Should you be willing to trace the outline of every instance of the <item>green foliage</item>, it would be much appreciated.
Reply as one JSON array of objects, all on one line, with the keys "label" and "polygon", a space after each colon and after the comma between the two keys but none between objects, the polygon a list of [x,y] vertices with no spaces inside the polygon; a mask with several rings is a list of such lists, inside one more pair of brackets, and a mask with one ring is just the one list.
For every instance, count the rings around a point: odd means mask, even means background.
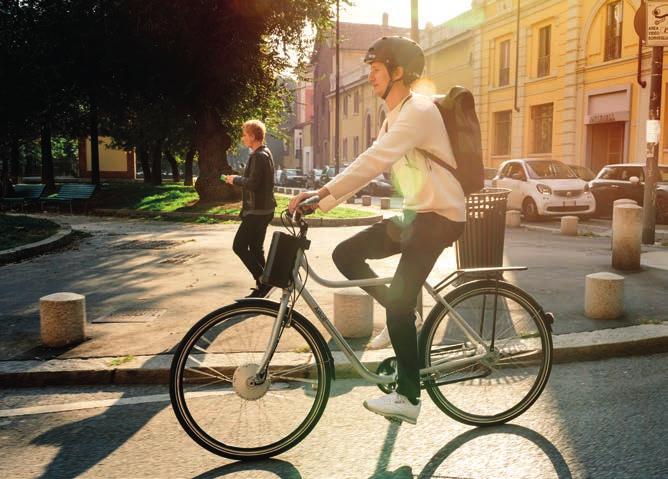
[{"label": "green foliage", "polygon": [[[147,185],[139,183],[115,183],[104,186],[89,203],[90,208],[131,209],[160,213],[175,212],[200,213],[237,216],[240,212],[241,202],[228,203],[220,202],[207,203],[199,201],[195,189],[179,183],[168,183],[159,186]],[[369,212],[340,206],[329,212],[325,213],[318,210],[313,217],[326,218],[352,218],[369,216]],[[290,197],[286,195],[275,195],[277,203],[276,213],[277,217],[283,210],[287,209]],[[173,219],[158,215],[155,219],[171,221]],[[188,221],[200,222],[197,217]]]},{"label": "green foliage", "polygon": [[0,214],[0,250],[11,249],[23,245],[43,240],[56,233],[60,227],[56,224],[47,220],[26,216],[10,215]]}]

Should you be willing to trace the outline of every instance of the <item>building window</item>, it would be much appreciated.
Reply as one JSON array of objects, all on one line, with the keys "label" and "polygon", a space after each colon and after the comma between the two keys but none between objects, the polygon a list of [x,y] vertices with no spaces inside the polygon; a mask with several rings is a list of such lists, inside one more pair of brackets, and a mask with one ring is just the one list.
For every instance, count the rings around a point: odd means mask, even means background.
[{"label": "building window", "polygon": [[359,154],[359,136],[355,136],[353,142],[353,157],[356,158]]},{"label": "building window", "polygon": [[532,153],[550,153],[552,148],[553,110],[553,103],[539,105],[532,106],[531,113],[533,132]]},{"label": "building window", "polygon": [[359,112],[359,91],[355,91],[354,96],[354,114],[358,114]]},{"label": "building window", "polygon": [[616,59],[621,57],[622,36],[622,20],[623,16],[622,5],[622,1],[617,1],[607,5],[607,15],[605,39],[605,61]]},{"label": "building window", "polygon": [[347,150],[348,148],[348,142],[347,138],[344,138],[342,144],[342,157],[344,162],[347,162],[348,160]]},{"label": "building window", "polygon": [[494,112],[494,136],[493,155],[510,155],[510,143],[512,123],[512,119],[511,110]]},{"label": "building window", "polygon": [[367,113],[365,125],[366,139],[366,145],[367,149],[371,145],[372,141],[371,130],[371,116]]},{"label": "building window", "polygon": [[509,84],[510,76],[510,40],[506,40],[500,43],[499,60],[499,86],[504,86]]},{"label": "building window", "polygon": [[551,26],[547,25],[539,30],[539,38],[538,61],[537,77],[541,77],[549,75],[550,71]]},{"label": "building window", "polygon": [[343,113],[346,117],[348,114],[348,95],[344,95],[343,108]]}]

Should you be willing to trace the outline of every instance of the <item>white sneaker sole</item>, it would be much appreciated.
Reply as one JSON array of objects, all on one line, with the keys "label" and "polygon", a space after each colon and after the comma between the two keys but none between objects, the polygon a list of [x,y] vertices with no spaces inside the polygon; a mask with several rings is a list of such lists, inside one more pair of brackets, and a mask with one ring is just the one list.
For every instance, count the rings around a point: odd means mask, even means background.
[{"label": "white sneaker sole", "polygon": [[371,412],[383,417],[391,422],[398,422],[399,424],[402,422],[406,422],[413,425],[416,425],[417,419],[398,414],[393,414],[380,412],[372,409],[365,403],[362,403],[364,407]]}]

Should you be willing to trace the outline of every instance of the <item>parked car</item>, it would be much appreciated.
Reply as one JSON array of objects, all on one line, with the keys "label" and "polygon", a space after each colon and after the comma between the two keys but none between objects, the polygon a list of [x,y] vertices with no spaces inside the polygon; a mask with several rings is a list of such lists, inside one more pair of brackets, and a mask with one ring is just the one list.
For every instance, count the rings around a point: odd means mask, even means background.
[{"label": "parked car", "polygon": [[284,169],[281,173],[279,184],[280,186],[305,187],[305,177],[301,169]]},{"label": "parked car", "polygon": [[484,167],[484,187],[488,188],[493,186],[492,185],[492,181],[495,177],[497,174],[498,170],[495,168]]},{"label": "parked car", "polygon": [[381,197],[390,197],[395,193],[394,187],[387,174],[382,173],[373,179],[364,187],[358,191],[357,196],[366,195]]},{"label": "parked car", "polygon": [[[321,179],[322,185],[324,185],[336,176],[335,170],[335,166],[326,166],[322,171],[321,175]],[[340,172],[344,171],[347,166],[348,165],[342,165],[340,168]]]},{"label": "parked car", "polygon": [[568,164],[568,165],[578,177],[588,182],[594,179],[596,175],[588,168],[580,165]]},{"label": "parked car", "polygon": [[[589,184],[590,190],[596,199],[597,206],[596,211],[596,216],[611,216],[614,200],[628,198],[636,201],[639,205],[643,205],[644,193],[644,184],[646,173],[646,165],[638,163],[629,163],[625,164],[607,164]],[[659,177],[657,181],[656,210],[656,223],[666,223],[668,219],[668,165],[659,165]]]},{"label": "parked car", "polygon": [[521,210],[526,220],[535,220],[543,216],[555,216],[568,214],[589,215],[595,211],[595,200],[585,181],[577,177],[575,173],[562,162],[555,160],[529,159],[513,159],[505,162],[500,165],[497,176],[493,180],[494,187],[509,188],[511,192],[508,197],[507,208]]},{"label": "parked car", "polygon": [[283,170],[279,167],[280,168],[276,168],[274,174],[274,184],[277,186],[281,186],[281,179]]},{"label": "parked car", "polygon": [[313,169],[306,174],[305,185],[306,189],[313,189],[320,188],[323,184],[321,180],[323,169]]}]

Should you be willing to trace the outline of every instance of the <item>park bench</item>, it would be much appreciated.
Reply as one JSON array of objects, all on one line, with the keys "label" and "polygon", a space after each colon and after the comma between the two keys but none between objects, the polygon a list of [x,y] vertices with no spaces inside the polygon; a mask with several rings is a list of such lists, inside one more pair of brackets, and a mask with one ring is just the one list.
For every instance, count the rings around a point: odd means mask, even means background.
[{"label": "park bench", "polygon": [[3,205],[8,204],[11,210],[14,205],[19,205],[22,212],[26,205],[33,203],[37,203],[43,193],[45,188],[45,184],[18,184],[14,185],[12,194],[1,199]]},{"label": "park bench", "polygon": [[87,206],[87,201],[92,197],[96,190],[96,185],[91,184],[67,183],[62,185],[58,193],[49,196],[42,199],[42,207],[46,203],[54,203],[58,205],[65,203],[69,204],[71,215],[73,212],[73,204],[76,200],[84,203],[84,212],[86,212]]}]

